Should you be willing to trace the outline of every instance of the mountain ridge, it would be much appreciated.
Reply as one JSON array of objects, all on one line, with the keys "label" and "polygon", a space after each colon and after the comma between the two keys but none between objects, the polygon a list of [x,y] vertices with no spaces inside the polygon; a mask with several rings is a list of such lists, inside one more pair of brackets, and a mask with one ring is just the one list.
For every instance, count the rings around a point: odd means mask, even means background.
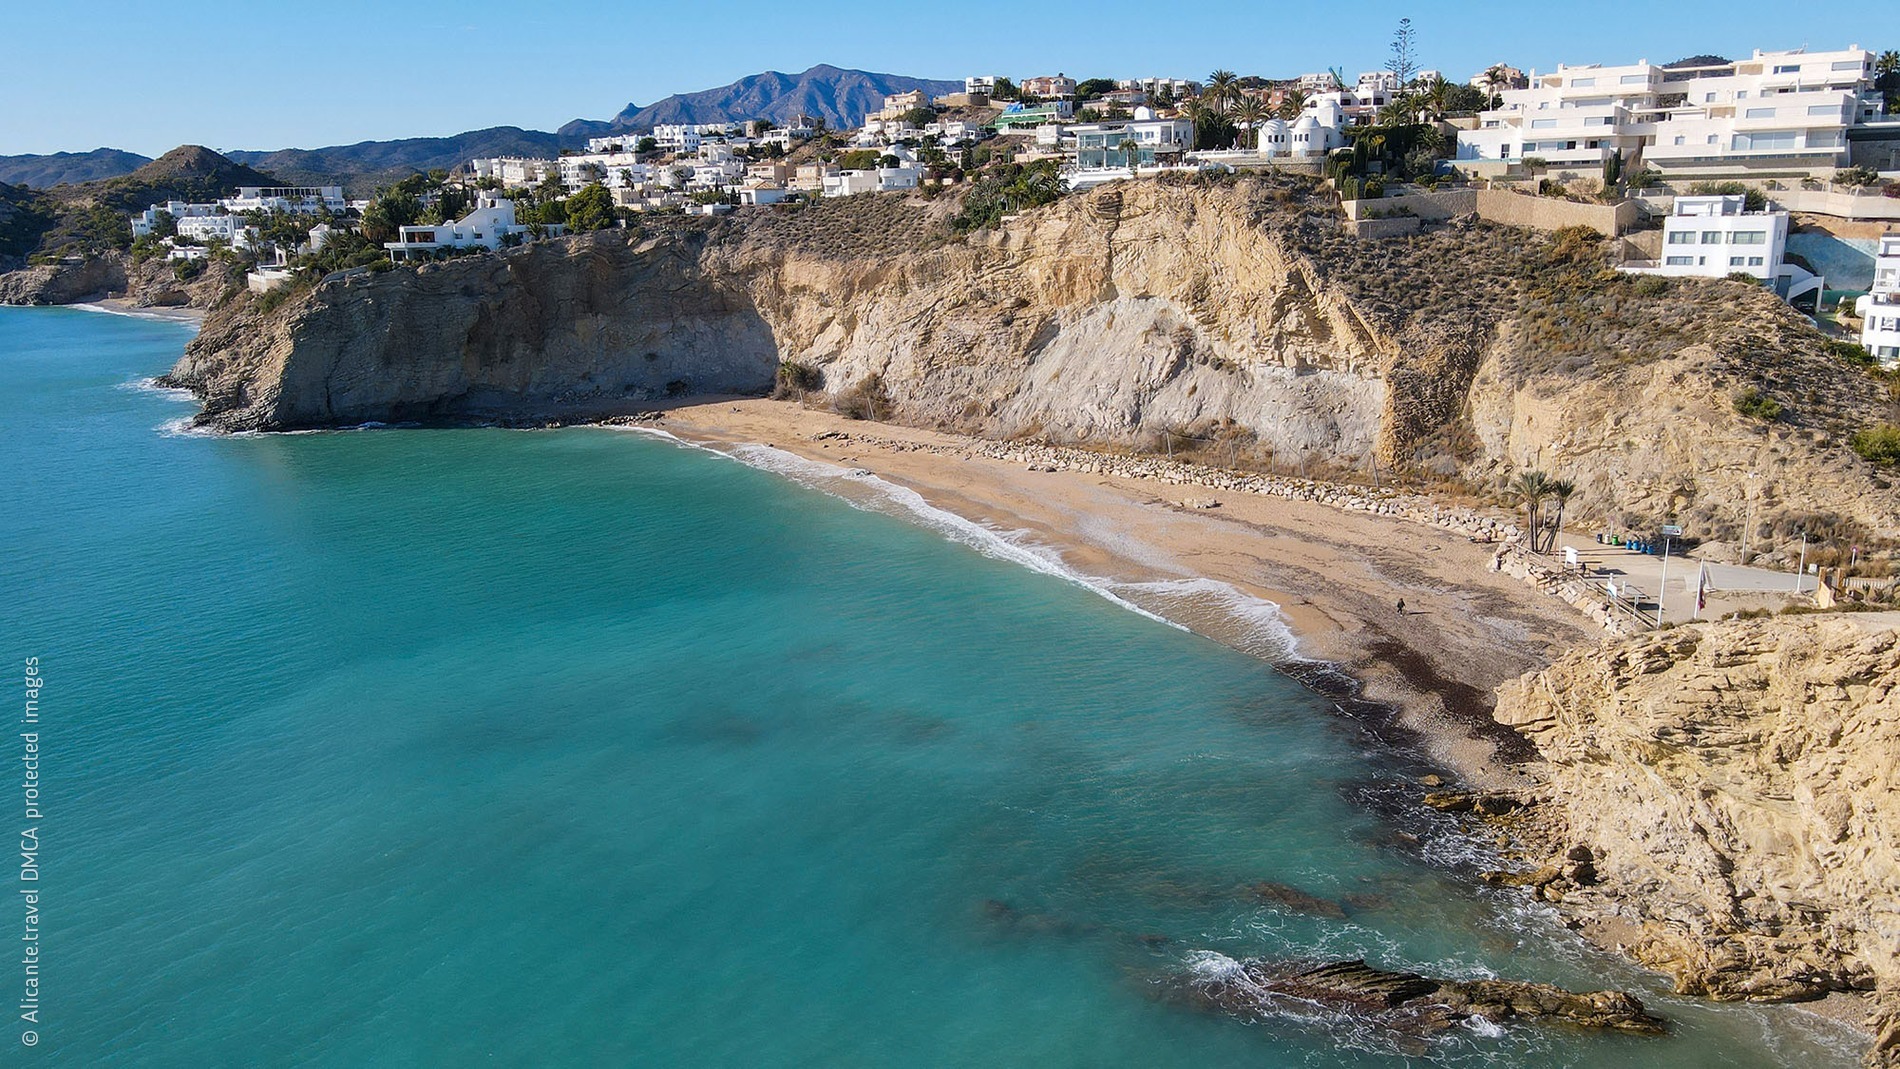
[{"label": "mountain ridge", "polygon": [[[931,96],[962,90],[962,82],[870,72],[820,64],[794,75],[772,70],[744,77],[724,86],[669,96],[646,106],[630,103],[610,120],[575,119],[550,132],[502,125],[448,135],[362,141],[345,145],[267,150],[231,150],[223,153],[230,161],[273,173],[286,183],[345,186],[358,197],[414,172],[455,166],[472,158],[512,155],[551,157],[563,150],[581,148],[589,137],[653,128],[657,124],[734,122],[761,117],[782,123],[803,114],[823,121],[831,130],[855,127],[890,94],[921,89]],[[110,147],[83,153],[0,156],[0,182],[39,189],[127,176],[152,160],[138,154]]]}]

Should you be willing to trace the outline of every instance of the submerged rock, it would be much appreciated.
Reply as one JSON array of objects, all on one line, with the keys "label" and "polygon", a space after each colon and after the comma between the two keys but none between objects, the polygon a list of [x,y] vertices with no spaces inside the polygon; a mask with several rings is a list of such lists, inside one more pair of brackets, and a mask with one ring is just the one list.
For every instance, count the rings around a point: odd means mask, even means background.
[{"label": "submerged rock", "polygon": [[1278,1015],[1311,1016],[1314,1010],[1350,1016],[1386,1028],[1401,1037],[1423,1037],[1441,1033],[1475,1019],[1490,1023],[1539,1022],[1649,1034],[1665,1032],[1665,1022],[1647,1012],[1640,999],[1617,990],[1576,993],[1549,984],[1506,980],[1442,980],[1407,972],[1383,970],[1358,959],[1321,964],[1239,961],[1216,954],[1204,954],[1192,962],[1171,989],[1181,1000],[1201,1008],[1251,1018]]}]

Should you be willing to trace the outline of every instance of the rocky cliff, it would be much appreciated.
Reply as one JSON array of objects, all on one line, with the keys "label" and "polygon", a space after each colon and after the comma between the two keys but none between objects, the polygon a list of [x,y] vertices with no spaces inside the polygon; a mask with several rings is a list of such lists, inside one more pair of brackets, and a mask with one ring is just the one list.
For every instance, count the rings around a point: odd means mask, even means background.
[{"label": "rocky cliff", "polygon": [[1528,736],[1548,761],[1551,793],[1566,822],[1571,874],[1557,897],[1583,910],[1627,921],[1615,938],[1637,958],[1676,977],[1681,991],[1723,998],[1798,999],[1837,989],[1878,990],[1885,999],[1882,1065],[1900,1055],[1900,899],[1900,647],[1891,617],[1809,616],[1707,624],[1673,629],[1574,653],[1501,689],[1495,718]]},{"label": "rocky cliff", "polygon": [[[1869,533],[1900,528],[1894,495],[1843,443],[1845,433],[1886,413],[1884,390],[1826,354],[1819,336],[1767,295],[1729,282],[1648,292],[1605,268],[1594,237],[1544,235],[1476,224],[1435,227],[1413,238],[1376,243],[1343,236],[1326,197],[1290,178],[1224,184],[1127,182],[1069,198],[968,236],[949,229],[950,200],[857,197],[698,222],[653,220],[639,227],[327,283],[267,314],[241,300],[214,314],[173,375],[206,399],[205,423],[228,428],[308,427],[373,421],[585,416],[625,411],[674,394],[767,390],[781,361],[821,372],[827,391],[877,397],[893,418],[985,434],[1124,446],[1157,443],[1162,432],[1222,439],[1285,467],[1393,465],[1486,483],[1513,468],[1537,465],[1582,483],[1581,513],[1694,516],[1716,536],[1751,506],[1759,518],[1844,506]],[[1772,426],[1739,417],[1728,396],[1746,382],[1785,394],[1789,414]],[[1747,470],[1760,471],[1777,490],[1748,507]]]}]

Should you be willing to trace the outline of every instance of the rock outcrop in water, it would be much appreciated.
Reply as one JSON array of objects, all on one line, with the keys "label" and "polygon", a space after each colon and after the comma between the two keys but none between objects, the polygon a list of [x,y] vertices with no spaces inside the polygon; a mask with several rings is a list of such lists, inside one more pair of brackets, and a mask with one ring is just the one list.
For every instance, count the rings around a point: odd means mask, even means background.
[{"label": "rock outcrop in water", "polygon": [[1802,999],[1833,990],[1876,990],[1885,1006],[1880,1065],[1900,1060],[1900,709],[1900,650],[1892,618],[1807,616],[1686,626],[1572,653],[1500,690],[1496,718],[1529,737],[1549,763],[1550,787],[1574,847],[1552,870],[1587,857],[1590,889],[1568,879],[1560,899],[1586,914],[1620,917],[1626,932],[1617,940],[1637,959],[1674,976],[1683,992],[1729,999]]},{"label": "rock outcrop in water", "polygon": [[1573,993],[1548,984],[1505,980],[1444,980],[1372,967],[1361,959],[1316,965],[1234,960],[1208,953],[1175,982],[1173,995],[1191,1004],[1249,1019],[1284,1013],[1309,1016],[1314,1009],[1363,1021],[1402,1037],[1425,1037],[1447,1031],[1473,1019],[1493,1023],[1549,1023],[1650,1034],[1662,1034],[1665,1022],[1649,1014],[1640,1000],[1619,991]]},{"label": "rock outcrop in water", "polygon": [[[1823,338],[1770,295],[1732,282],[1680,283],[1658,295],[1605,268],[1595,240],[1470,224],[1381,243],[1343,236],[1329,201],[1292,179],[1224,184],[1124,182],[1027,213],[994,230],[961,236],[944,225],[955,203],[862,196],[706,221],[666,220],[503,252],[329,282],[265,315],[243,298],[214,313],[171,377],[205,399],[204,423],[233,430],[390,422],[598,416],[633,411],[670,396],[770,389],[781,361],[821,374],[827,391],[879,398],[879,416],[999,437],[1032,436],[1110,446],[1153,445],[1165,431],[1221,440],[1288,465],[1398,465],[1483,483],[1520,466],[1538,466],[1579,482],[1571,515],[1670,516],[1718,539],[1750,508],[1758,519],[1833,509],[1875,534],[1900,530],[1895,494],[1844,443],[1849,432],[1885,416],[1880,385],[1826,354]],[[1770,425],[1737,414],[1731,396],[1746,384],[1783,399],[1785,417]]]}]

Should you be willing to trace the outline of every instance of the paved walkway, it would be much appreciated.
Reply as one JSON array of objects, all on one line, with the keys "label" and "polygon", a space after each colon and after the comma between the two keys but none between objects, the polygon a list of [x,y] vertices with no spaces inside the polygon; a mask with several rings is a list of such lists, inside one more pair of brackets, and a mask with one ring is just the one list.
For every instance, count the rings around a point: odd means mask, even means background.
[{"label": "paved walkway", "polygon": [[[1668,561],[1665,589],[1663,556],[1638,553],[1622,547],[1597,544],[1594,539],[1567,534],[1559,536],[1556,557],[1562,561],[1564,547],[1575,548],[1579,563],[1587,566],[1591,579],[1615,580],[1621,600],[1646,605],[1649,616],[1653,620],[1658,589],[1664,593],[1664,621],[1683,622],[1694,618],[1695,587],[1702,563],[1672,552]],[[1753,607],[1760,599],[1751,596],[1744,604],[1731,595],[1744,595],[1813,593],[1819,581],[1813,576],[1798,576],[1793,571],[1780,571],[1737,565],[1709,564],[1709,590],[1701,618],[1707,619],[1739,607]]]}]

